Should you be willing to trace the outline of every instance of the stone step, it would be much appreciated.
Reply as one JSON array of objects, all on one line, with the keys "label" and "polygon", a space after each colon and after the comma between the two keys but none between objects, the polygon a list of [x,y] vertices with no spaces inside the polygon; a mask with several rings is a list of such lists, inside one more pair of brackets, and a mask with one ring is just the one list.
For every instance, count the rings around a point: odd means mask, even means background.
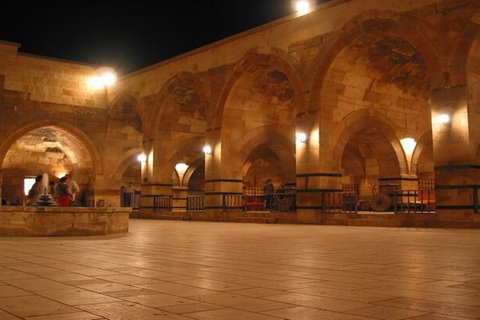
[{"label": "stone step", "polygon": [[423,228],[434,227],[438,227],[438,223],[435,221],[424,220],[426,221],[419,220],[415,220],[395,219],[392,218],[388,219],[348,219],[348,226],[361,226],[384,227],[414,227]]}]

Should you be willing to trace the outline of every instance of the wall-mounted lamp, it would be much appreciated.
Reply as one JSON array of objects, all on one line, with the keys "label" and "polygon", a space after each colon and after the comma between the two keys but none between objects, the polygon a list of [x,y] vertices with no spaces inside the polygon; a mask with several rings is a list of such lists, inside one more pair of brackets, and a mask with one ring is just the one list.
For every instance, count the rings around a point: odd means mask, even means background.
[{"label": "wall-mounted lamp", "polygon": [[143,154],[138,155],[137,158],[138,161],[143,163],[143,161],[144,163],[147,159],[146,155],[142,153]]},{"label": "wall-mounted lamp", "polygon": [[206,154],[210,154],[212,153],[212,149],[209,145],[205,145],[203,148],[203,152]]},{"label": "wall-mounted lamp", "polygon": [[417,144],[415,140],[412,138],[407,136],[407,137],[400,140],[402,146],[407,156],[411,156],[413,153]]},{"label": "wall-mounted lamp", "polygon": [[296,140],[297,144],[304,143],[306,142],[307,138],[307,137],[306,133],[301,132],[297,132],[296,135]]},{"label": "wall-mounted lamp", "polygon": [[116,81],[116,75],[113,70],[112,70],[108,68],[101,68],[96,75],[90,78],[88,82],[91,88],[94,89],[106,88],[112,86]]},{"label": "wall-mounted lamp", "polygon": [[311,10],[311,8],[313,5],[311,0],[297,0],[293,2],[293,5],[295,10],[299,15],[303,15],[308,14]]},{"label": "wall-mounted lamp", "polygon": [[186,164],[182,162],[180,162],[176,164],[175,168],[179,176],[180,180],[182,180],[185,173],[189,166]]},{"label": "wall-mounted lamp", "polygon": [[450,123],[450,116],[447,114],[442,114],[438,116],[438,121],[443,124],[446,125]]}]

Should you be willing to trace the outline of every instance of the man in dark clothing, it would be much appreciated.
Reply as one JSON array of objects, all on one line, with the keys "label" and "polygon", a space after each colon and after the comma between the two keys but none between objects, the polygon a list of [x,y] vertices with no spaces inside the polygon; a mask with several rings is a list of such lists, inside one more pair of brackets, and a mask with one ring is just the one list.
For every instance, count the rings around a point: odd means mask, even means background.
[{"label": "man in dark clothing", "polygon": [[266,209],[271,211],[273,209],[274,191],[274,187],[271,181],[271,179],[267,179],[264,186],[263,185],[263,190],[265,195],[265,199],[266,203],[265,202],[266,208]]}]

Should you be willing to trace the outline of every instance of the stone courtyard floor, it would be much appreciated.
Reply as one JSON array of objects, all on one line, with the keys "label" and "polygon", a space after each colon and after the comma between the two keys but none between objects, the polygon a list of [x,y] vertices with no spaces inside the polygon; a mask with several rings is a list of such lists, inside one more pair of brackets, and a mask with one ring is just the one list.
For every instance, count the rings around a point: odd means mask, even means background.
[{"label": "stone courtyard floor", "polygon": [[0,319],[60,320],[113,319],[170,319],[270,320],[289,319],[301,320],[360,319],[480,319],[480,229],[408,229],[396,228],[191,222],[132,219],[130,223],[130,232],[126,235],[60,238],[26,238],[0,237]]}]

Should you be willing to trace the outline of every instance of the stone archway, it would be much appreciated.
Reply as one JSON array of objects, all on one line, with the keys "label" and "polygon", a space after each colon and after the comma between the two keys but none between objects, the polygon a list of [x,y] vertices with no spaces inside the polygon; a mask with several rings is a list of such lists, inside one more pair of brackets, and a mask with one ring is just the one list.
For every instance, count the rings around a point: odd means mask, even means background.
[{"label": "stone archway", "polygon": [[[301,95],[301,84],[298,76],[291,65],[279,57],[272,54],[262,54],[250,52],[236,68],[224,89],[217,112],[218,119],[221,123],[221,146],[222,158],[228,158],[230,168],[234,168],[230,172],[235,175],[228,178],[240,180],[242,176],[242,171],[249,155],[238,155],[239,147],[246,142],[245,137],[255,135],[259,131],[271,131],[270,127],[276,127],[278,131],[289,136],[294,141],[297,96]],[[250,165],[256,162],[260,166],[262,148],[259,147],[252,158],[248,161]],[[270,160],[274,159],[276,151],[272,150],[273,145],[263,149],[270,149],[269,155],[265,154]],[[295,171],[295,162],[287,164]],[[274,163],[271,161],[264,161],[263,164]],[[258,142],[255,146],[261,146]]]},{"label": "stone archway", "polygon": [[[203,85],[193,74],[180,74],[169,81],[160,95],[161,99],[156,105],[154,117],[155,121],[154,129],[155,143],[154,147],[155,151],[155,161],[152,170],[154,176],[152,180],[167,182],[171,179],[171,175],[176,165],[189,151],[184,149],[186,145],[190,145],[190,141],[195,141],[196,148],[196,152],[201,151],[205,137],[206,126],[207,126],[206,114],[209,108],[209,102],[205,97]],[[200,146],[198,141],[202,141]]]},{"label": "stone archway", "polygon": [[331,141],[333,152],[333,159],[342,159],[334,164],[340,166],[337,170],[343,173],[343,184],[356,184],[360,195],[370,195],[372,191],[372,186],[379,184],[379,181],[387,179],[398,180],[403,176],[408,174],[408,163],[404,152],[393,126],[387,119],[383,119],[381,113],[370,112],[366,110],[362,110],[354,113],[345,118],[333,133]]},{"label": "stone archway", "polygon": [[370,12],[358,17],[355,24],[348,25],[347,32],[331,42],[330,51],[321,54],[321,58],[328,62],[318,67],[313,83],[309,108],[310,112],[318,111],[320,137],[322,148],[319,161],[323,172],[343,173],[342,183],[359,183],[366,186],[377,183],[380,178],[411,187],[415,179],[409,169],[409,158],[399,141],[407,136],[417,140],[426,128],[431,128],[431,94],[430,90],[432,73],[439,71],[439,63],[432,54],[434,49],[427,38],[414,36],[405,24],[408,20],[415,29],[428,29],[420,21],[411,18],[407,19],[395,13],[387,12],[380,18],[377,13]]},{"label": "stone archway", "polygon": [[[333,34],[327,39],[325,46],[329,49],[319,52],[315,60],[321,62],[316,68],[312,81],[312,87],[308,106],[309,110],[299,110],[304,112],[316,110],[324,105],[321,101],[326,87],[331,87],[340,80],[345,79],[345,74],[352,74],[353,69],[358,76],[367,76],[360,83],[359,94],[369,88],[369,77],[380,80],[376,82],[388,83],[399,88],[398,90],[408,89],[409,94],[414,94],[414,98],[425,100],[430,99],[430,88],[436,85],[431,83],[437,79],[430,76],[441,73],[442,69],[441,64],[438,60],[434,46],[426,35],[435,33],[423,21],[410,15],[406,17],[394,12],[368,11],[350,21],[341,32]],[[338,67],[338,71],[332,74],[332,67],[336,63]],[[362,80],[361,77],[355,80]],[[337,85],[336,89],[341,90]]]},{"label": "stone archway", "polygon": [[288,131],[282,131],[274,126],[268,126],[255,129],[246,134],[237,144],[235,152],[243,163],[242,170],[242,175],[245,187],[261,187],[266,179],[271,179],[274,185],[294,185],[296,177],[295,162],[295,148],[294,141],[288,138],[293,136],[293,132]]},{"label": "stone archway", "polygon": [[[419,189],[425,189],[423,185],[427,184],[430,185],[429,188],[433,188],[434,181],[435,177],[434,166],[433,141],[431,131],[426,131],[420,138],[413,153],[411,162],[412,168],[412,173],[416,174],[419,180]],[[423,179],[426,182],[422,182]]]},{"label": "stone archway", "polygon": [[70,172],[79,185],[81,190],[78,200],[80,205],[90,205],[96,174],[103,171],[99,156],[94,147],[84,135],[77,129],[49,121],[27,125],[16,132],[1,148],[2,160],[2,174],[3,196],[7,199],[15,200],[23,197],[23,178],[47,173],[51,181],[58,182],[59,178]]}]

